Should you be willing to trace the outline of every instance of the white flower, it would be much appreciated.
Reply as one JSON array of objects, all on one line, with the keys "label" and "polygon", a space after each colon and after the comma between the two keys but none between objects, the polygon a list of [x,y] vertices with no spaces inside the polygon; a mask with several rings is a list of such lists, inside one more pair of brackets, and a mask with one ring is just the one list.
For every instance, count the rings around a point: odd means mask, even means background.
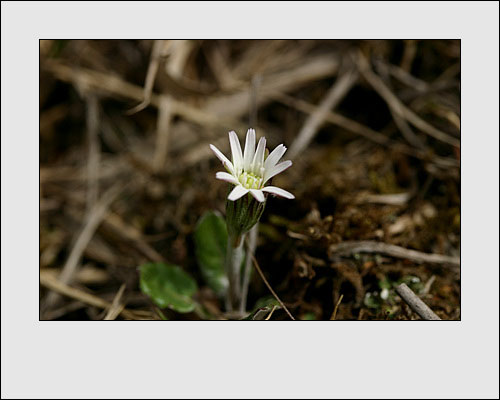
[{"label": "white flower", "polygon": [[217,172],[216,178],[234,184],[235,187],[228,196],[228,200],[235,201],[250,192],[253,197],[260,202],[265,202],[264,192],[271,193],[289,199],[295,199],[294,195],[280,188],[273,186],[265,186],[266,182],[292,165],[292,161],[286,161],[278,163],[281,158],[287,149],[283,144],[278,145],[265,159],[266,140],[263,136],[260,140],[255,150],[255,144],[256,138],[254,129],[248,129],[247,134],[244,152],[242,152],[239,140],[234,131],[229,132],[229,137],[232,156],[232,162],[220,151],[216,147],[211,144],[210,147],[215,154],[222,162],[228,172]]}]

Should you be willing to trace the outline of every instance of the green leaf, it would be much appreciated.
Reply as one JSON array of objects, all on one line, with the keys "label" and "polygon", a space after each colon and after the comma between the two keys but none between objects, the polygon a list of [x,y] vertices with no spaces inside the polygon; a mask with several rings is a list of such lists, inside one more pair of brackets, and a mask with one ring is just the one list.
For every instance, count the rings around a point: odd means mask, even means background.
[{"label": "green leaf", "polygon": [[254,310],[261,308],[268,307],[276,306],[280,306],[279,302],[272,296],[264,296],[266,297],[259,298],[256,302],[254,308]]},{"label": "green leaf", "polygon": [[273,308],[265,306],[267,307],[258,308],[252,312],[247,316],[241,319],[242,320],[259,320],[257,321],[263,320],[267,317],[272,310],[272,309]]},{"label": "green leaf", "polygon": [[223,218],[214,212],[206,212],[197,224],[194,235],[195,249],[198,262],[202,275],[209,286],[219,295],[223,295],[226,291],[228,287],[228,281],[225,270],[225,261],[228,237],[226,224]]},{"label": "green leaf", "polygon": [[140,287],[142,292],[149,296],[156,305],[161,308],[169,308],[181,313],[187,313],[193,311],[196,304],[192,297],[197,290],[196,282],[183,270],[178,266],[161,263],[149,263],[140,266]]},{"label": "green leaf", "polygon": [[279,303],[274,297],[270,296],[266,296],[257,300],[257,301],[252,312],[241,320],[263,320],[267,317],[274,307],[276,307],[276,310],[281,309],[281,307]]}]

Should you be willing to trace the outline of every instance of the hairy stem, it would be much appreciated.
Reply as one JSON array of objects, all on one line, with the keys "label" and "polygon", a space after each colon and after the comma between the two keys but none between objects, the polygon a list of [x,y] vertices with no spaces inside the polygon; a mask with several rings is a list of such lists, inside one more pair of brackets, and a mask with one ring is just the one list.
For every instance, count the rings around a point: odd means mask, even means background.
[{"label": "hairy stem", "polygon": [[240,313],[245,313],[246,309],[248,291],[249,281],[250,283],[251,267],[252,263],[251,256],[254,252],[256,247],[258,231],[258,227],[259,223],[257,222],[251,230],[249,231],[247,241],[247,254],[245,262],[245,266],[243,278],[240,305]]},{"label": "hairy stem", "polygon": [[227,311],[231,311],[238,310],[239,303],[241,298],[241,266],[243,258],[243,251],[244,235],[236,237],[229,236],[226,258],[226,271],[229,282],[229,286],[227,294],[226,303]]}]

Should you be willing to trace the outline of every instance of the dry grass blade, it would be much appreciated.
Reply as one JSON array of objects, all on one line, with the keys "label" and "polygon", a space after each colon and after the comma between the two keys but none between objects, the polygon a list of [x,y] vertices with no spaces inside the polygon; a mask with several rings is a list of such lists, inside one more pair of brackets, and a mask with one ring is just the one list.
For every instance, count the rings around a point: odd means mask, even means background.
[{"label": "dry grass blade", "polygon": [[[333,124],[344,128],[374,142],[382,145],[389,146],[393,144],[393,141],[386,136],[367,127],[359,123],[334,112],[328,110],[325,116],[325,120]],[[316,112],[317,108],[316,106],[307,102],[282,93],[274,92],[272,98],[280,102],[305,113],[312,114]]]},{"label": "dry grass blade", "polygon": [[233,87],[233,88],[242,85],[233,75],[233,69],[231,69],[226,60],[228,59],[228,48],[225,43],[216,41],[210,49],[207,47],[203,47],[204,52],[209,66],[219,86],[224,90]]},{"label": "dry grass blade", "polygon": [[436,275],[432,275],[426,283],[422,292],[423,295],[427,295],[430,291],[432,286],[436,279]]},{"label": "dry grass blade", "polygon": [[405,42],[405,46],[402,58],[401,65],[401,69],[405,71],[409,71],[410,70],[416,55],[417,49],[417,41],[415,40],[406,40]]},{"label": "dry grass blade", "polygon": [[[170,127],[173,115],[174,107],[174,98],[170,95],[164,95],[159,98],[157,125],[157,134],[155,150],[152,167],[155,172],[160,172],[165,165],[168,152],[171,127]],[[193,48],[190,41],[184,40],[172,41],[172,48],[170,56],[166,65],[166,71],[170,76],[180,78],[184,69],[187,60]]]},{"label": "dry grass blade", "polygon": [[436,128],[425,121],[417,115],[400,101],[384,83],[381,78],[376,75],[371,69],[367,60],[361,53],[358,53],[357,62],[360,71],[363,76],[378,93],[387,103],[390,108],[397,114],[406,119],[415,126],[430,136],[445,143],[458,147],[460,146],[460,140],[455,138]]},{"label": "dry grass blade", "polygon": [[97,97],[93,94],[89,93],[86,97],[87,101],[87,125],[88,147],[87,178],[87,214],[88,216],[98,199],[99,185],[98,177],[99,173],[100,155],[100,144],[98,136],[99,122],[99,105]]},{"label": "dry grass blade", "polygon": [[358,75],[356,71],[351,69],[338,77],[338,78],[327,93],[314,112],[310,114],[296,138],[292,144],[288,153],[288,157],[292,159],[302,152],[309,144],[327,117],[328,112],[335,108],[347,94],[357,80]]},{"label": "dry grass blade", "polygon": [[152,167],[155,172],[160,172],[164,167],[168,152],[170,133],[170,126],[172,118],[173,106],[173,100],[171,96],[161,96],[159,102],[159,107],[157,123],[157,130],[155,151],[152,163]]},{"label": "dry grass blade", "polygon": [[[389,107],[390,112],[396,125],[400,131],[407,142],[411,145],[417,148],[421,149],[425,148],[424,144],[418,136],[414,133],[412,129],[407,122],[400,114],[396,113],[393,107]],[[387,86],[390,91],[392,87],[389,77],[390,78],[389,70],[385,63],[380,62],[375,64],[384,79]]]},{"label": "dry grass blade", "polygon": [[144,90],[144,96],[143,101],[132,109],[127,112],[128,116],[129,115],[136,113],[144,109],[150,104],[153,87],[157,72],[159,67],[161,54],[165,46],[165,40],[156,40],[153,45],[150,62],[148,68],[145,81]]},{"label": "dry grass blade", "polygon": [[343,298],[344,297],[342,293],[339,298],[336,304],[333,312],[330,318],[330,320],[335,320],[337,315],[338,309]]},{"label": "dry grass blade", "polygon": [[[124,189],[123,183],[118,182],[104,193],[101,199],[95,205],[90,212],[87,220],[78,234],[75,242],[60,274],[59,279],[64,284],[69,283],[77,270],[79,261],[85,249],[92,238],[97,228],[105,216],[109,206]],[[46,310],[50,309],[59,298],[54,292],[47,296],[43,309]]]},{"label": "dry grass blade", "polygon": [[265,319],[266,321],[270,320],[270,319],[272,316],[277,307],[278,306],[274,305],[271,311],[267,317]]},{"label": "dry grass blade", "polygon": [[256,269],[263,280],[265,284],[275,298],[280,304],[281,306],[293,321],[295,319],[288,309],[275,292],[270,285],[258,264],[257,261],[253,255],[251,255],[252,260]]},{"label": "dry grass blade", "polygon": [[[262,80],[259,91],[258,106],[262,106],[271,100],[270,95],[274,92],[286,92],[294,90],[312,81],[325,78],[336,74],[339,65],[339,61],[337,56],[328,55],[311,58],[301,65],[291,68],[286,71],[272,74],[262,75]],[[217,97],[209,100],[205,106],[205,111],[218,117],[225,117],[238,118],[244,115],[248,112],[248,106],[251,102],[252,90],[251,84],[249,84],[246,90],[233,94]]]},{"label": "dry grass blade", "polygon": [[360,196],[356,201],[360,203],[366,203],[383,204],[394,205],[399,206],[407,204],[411,198],[413,194],[410,192],[402,192],[404,193],[386,194],[371,194]]},{"label": "dry grass blade", "polygon": [[[57,293],[71,298],[92,306],[103,309],[107,309],[111,307],[110,303],[98,297],[82,291],[65,284],[60,281],[51,273],[44,273],[44,271],[40,271],[40,284],[45,287]],[[135,314],[123,308],[120,313],[124,318],[131,319],[136,319]]]},{"label": "dry grass blade", "polygon": [[[325,117],[325,121],[334,124],[380,145],[392,148],[393,150],[419,159],[432,161],[437,165],[441,167],[448,168],[459,167],[459,162],[455,159],[436,156],[431,156],[422,151],[394,141],[382,134],[360,123],[335,112],[328,111]],[[281,102],[302,112],[311,114],[315,112],[316,106],[302,100],[294,98],[285,94],[279,93],[273,93],[272,97]]]},{"label": "dry grass blade", "polygon": [[126,223],[117,213],[109,212],[105,218],[105,224],[106,224],[113,228],[116,233],[126,240],[129,240],[133,242],[137,248],[139,250],[147,257],[152,260],[156,262],[163,262],[164,258],[150,245],[145,241],[143,236],[141,232],[136,228],[132,225]]},{"label": "dry grass blade", "polygon": [[390,74],[401,82],[419,92],[425,92],[430,89],[430,85],[426,82],[419,79],[415,77],[408,72],[402,68],[395,65],[380,61],[380,63],[384,65],[387,69]]},{"label": "dry grass blade", "polygon": [[426,253],[386,243],[371,241],[348,241],[337,244],[334,244],[329,247],[330,258],[336,255],[347,255],[364,252],[385,254],[393,257],[406,259],[421,263],[428,263],[448,265],[457,267],[460,266],[460,258],[438,254],[430,253]]},{"label": "dry grass blade", "polygon": [[[143,97],[143,89],[139,86],[130,83],[123,80],[118,76],[78,67],[71,67],[61,63],[47,60],[41,67],[51,72],[60,80],[77,85],[84,85],[89,89],[111,96],[138,101],[142,101]],[[211,126],[222,127],[225,129],[233,129],[239,123],[224,116],[217,116],[183,102],[177,101],[173,101],[173,114],[179,115],[190,121],[194,122],[202,126]],[[158,109],[160,102],[160,96],[152,92],[150,100],[150,104]]]},{"label": "dry grass blade", "polygon": [[114,298],[112,303],[105,317],[104,316],[104,320],[115,320],[121,312],[124,309],[125,305],[121,303],[121,299],[125,290],[126,286],[126,284],[122,284]]}]

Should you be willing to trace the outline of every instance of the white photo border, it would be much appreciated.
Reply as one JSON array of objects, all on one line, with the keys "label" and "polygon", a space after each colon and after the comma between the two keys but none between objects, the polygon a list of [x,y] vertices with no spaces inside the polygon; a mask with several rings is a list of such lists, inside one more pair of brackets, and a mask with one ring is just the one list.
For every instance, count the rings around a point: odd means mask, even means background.
[{"label": "white photo border", "polygon": [[[235,398],[263,397],[374,398],[498,398],[498,295],[499,259],[498,255],[499,65],[499,10],[497,2],[246,2],[235,3],[215,2],[1,2],[2,119],[1,124],[2,253],[1,258],[1,369],[3,398],[164,398],[176,397]],[[174,322],[120,322],[110,323],[38,321],[39,212],[38,53],[41,38],[180,38],[218,38],[391,39],[408,38],[431,39],[461,39],[462,61],[461,219],[462,321],[441,323],[409,322],[317,322],[299,323],[277,322],[260,323]]]}]

